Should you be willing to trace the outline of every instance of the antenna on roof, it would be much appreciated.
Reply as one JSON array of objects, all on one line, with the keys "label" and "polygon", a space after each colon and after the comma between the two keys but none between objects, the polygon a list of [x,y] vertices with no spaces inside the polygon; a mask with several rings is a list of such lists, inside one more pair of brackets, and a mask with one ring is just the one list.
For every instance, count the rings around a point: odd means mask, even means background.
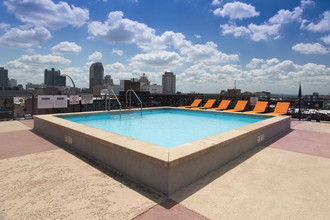
[{"label": "antenna on roof", "polygon": [[235,81],[235,85],[234,89],[236,89],[236,79]]}]

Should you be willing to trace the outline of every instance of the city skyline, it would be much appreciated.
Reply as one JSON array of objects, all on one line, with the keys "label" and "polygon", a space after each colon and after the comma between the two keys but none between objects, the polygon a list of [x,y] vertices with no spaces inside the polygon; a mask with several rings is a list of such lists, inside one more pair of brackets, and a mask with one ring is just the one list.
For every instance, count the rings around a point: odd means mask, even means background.
[{"label": "city skyline", "polygon": [[104,75],[111,75],[116,85],[120,79],[139,78],[144,72],[152,83],[161,84],[163,72],[169,71],[176,74],[176,90],[183,92],[213,93],[233,88],[235,79],[241,91],[269,91],[274,93],[297,94],[300,80],[303,94],[310,94],[316,92],[327,95],[330,91],[330,2],[319,0],[270,1],[266,3],[261,0],[227,1],[221,0],[197,1],[185,0],[180,1],[174,0],[160,2],[149,0],[129,0],[117,1],[109,0],[83,1],[27,0],[23,2],[19,0],[5,0],[0,5],[0,65],[8,69],[9,78],[17,79],[17,84],[42,83],[45,69],[55,68],[72,77],[78,87],[89,88],[89,68],[93,62],[102,62],[104,66]]}]

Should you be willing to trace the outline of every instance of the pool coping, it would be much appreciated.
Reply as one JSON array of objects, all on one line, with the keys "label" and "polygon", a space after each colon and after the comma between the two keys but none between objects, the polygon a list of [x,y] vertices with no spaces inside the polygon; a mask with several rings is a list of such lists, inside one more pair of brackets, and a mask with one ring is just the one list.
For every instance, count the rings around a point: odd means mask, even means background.
[{"label": "pool coping", "polygon": [[[128,176],[138,180],[140,182],[167,195],[172,194],[186,185],[191,183],[198,176],[205,175],[216,167],[229,161],[240,155],[248,150],[261,144],[290,129],[290,116],[271,116],[267,119],[224,132],[194,141],[170,148],[167,148],[114,133],[91,127],[73,122],[57,117],[63,115],[97,114],[104,113],[108,113],[108,111],[99,111],[95,112],[85,112],[42,115],[38,115],[34,116],[35,124],[34,129],[38,132],[45,135],[66,146],[74,148]],[[123,167],[123,161],[113,161],[109,162],[105,157],[106,153],[110,157],[115,154],[122,160],[130,160],[134,161],[146,170],[151,169],[149,174],[147,170],[142,176],[155,175],[159,178],[168,183],[161,187],[157,188],[160,182],[155,180],[145,181],[137,175],[132,173],[131,168]],[[200,164],[209,168],[202,168],[197,167],[197,169],[204,169],[199,174],[190,174],[195,177],[187,177],[188,180],[180,180],[181,182],[173,185],[171,180],[172,170],[174,176],[180,175],[177,172],[194,172],[186,165],[191,163],[196,170],[197,161],[210,157],[217,165],[209,167],[206,160]],[[231,155],[220,160],[210,155],[215,152],[220,152]],[[154,108],[146,108],[143,110],[166,109],[179,109],[175,107],[158,107]],[[223,114],[233,114],[250,115],[252,114],[242,112],[220,112]],[[102,150],[98,153],[91,150],[97,148],[102,145]],[[275,131],[273,135],[263,134],[268,130]],[[154,173],[159,172],[168,177],[160,177]],[[205,111],[207,110],[189,109],[184,109],[188,111]],[[130,111],[140,111],[140,109],[135,109],[131,110],[122,110],[123,112]],[[254,116],[266,117],[262,114],[253,114]],[[245,142],[249,142],[248,146],[243,146]],[[111,113],[119,112],[117,110],[112,110]],[[234,146],[229,151],[228,146]],[[133,162],[130,166],[134,166]]]}]

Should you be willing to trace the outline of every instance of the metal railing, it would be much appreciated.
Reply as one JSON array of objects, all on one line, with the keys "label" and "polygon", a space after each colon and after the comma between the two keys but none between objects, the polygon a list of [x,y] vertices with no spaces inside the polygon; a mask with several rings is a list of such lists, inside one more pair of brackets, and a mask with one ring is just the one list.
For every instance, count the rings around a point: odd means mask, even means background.
[{"label": "metal railing", "polygon": [[[111,98],[114,99],[116,99],[119,105],[120,109],[120,119],[121,117],[121,107],[122,109],[121,104],[118,98],[113,90],[114,89],[109,90],[111,91],[115,98]],[[111,97],[110,93],[109,96],[109,109],[108,109],[110,112],[110,107],[111,101],[110,103]]]},{"label": "metal railing", "polygon": [[140,103],[141,112],[141,116],[142,116],[142,112],[143,104],[142,102],[133,89],[130,89],[126,91],[126,110],[127,108],[127,96],[129,91],[130,93],[130,97],[129,108],[133,107],[132,106],[131,98],[132,94],[131,96],[132,91],[133,93],[136,97]]}]

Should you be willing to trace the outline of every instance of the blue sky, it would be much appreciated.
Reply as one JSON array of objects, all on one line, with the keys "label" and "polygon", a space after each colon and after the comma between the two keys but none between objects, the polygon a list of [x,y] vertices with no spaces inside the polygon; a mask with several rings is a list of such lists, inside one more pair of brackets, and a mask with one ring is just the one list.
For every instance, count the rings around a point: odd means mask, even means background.
[{"label": "blue sky", "polygon": [[235,79],[241,91],[269,91],[273,93],[297,94],[300,80],[302,84],[303,94],[318,92],[322,94],[330,94],[330,1],[326,0],[246,0],[236,1],[214,0],[101,0],[88,1],[69,0],[65,1],[47,0],[5,0],[0,3],[0,65],[9,70],[9,78],[16,78],[20,84],[33,83],[42,83],[44,69],[53,67],[72,77],[78,87],[88,87],[89,66],[94,62],[102,62],[105,68],[105,74],[111,75],[116,84],[121,79],[139,78],[144,72],[152,83],[161,84],[161,75],[166,71],[173,71],[177,77],[177,91],[190,92],[214,93],[224,89],[233,88]]}]

